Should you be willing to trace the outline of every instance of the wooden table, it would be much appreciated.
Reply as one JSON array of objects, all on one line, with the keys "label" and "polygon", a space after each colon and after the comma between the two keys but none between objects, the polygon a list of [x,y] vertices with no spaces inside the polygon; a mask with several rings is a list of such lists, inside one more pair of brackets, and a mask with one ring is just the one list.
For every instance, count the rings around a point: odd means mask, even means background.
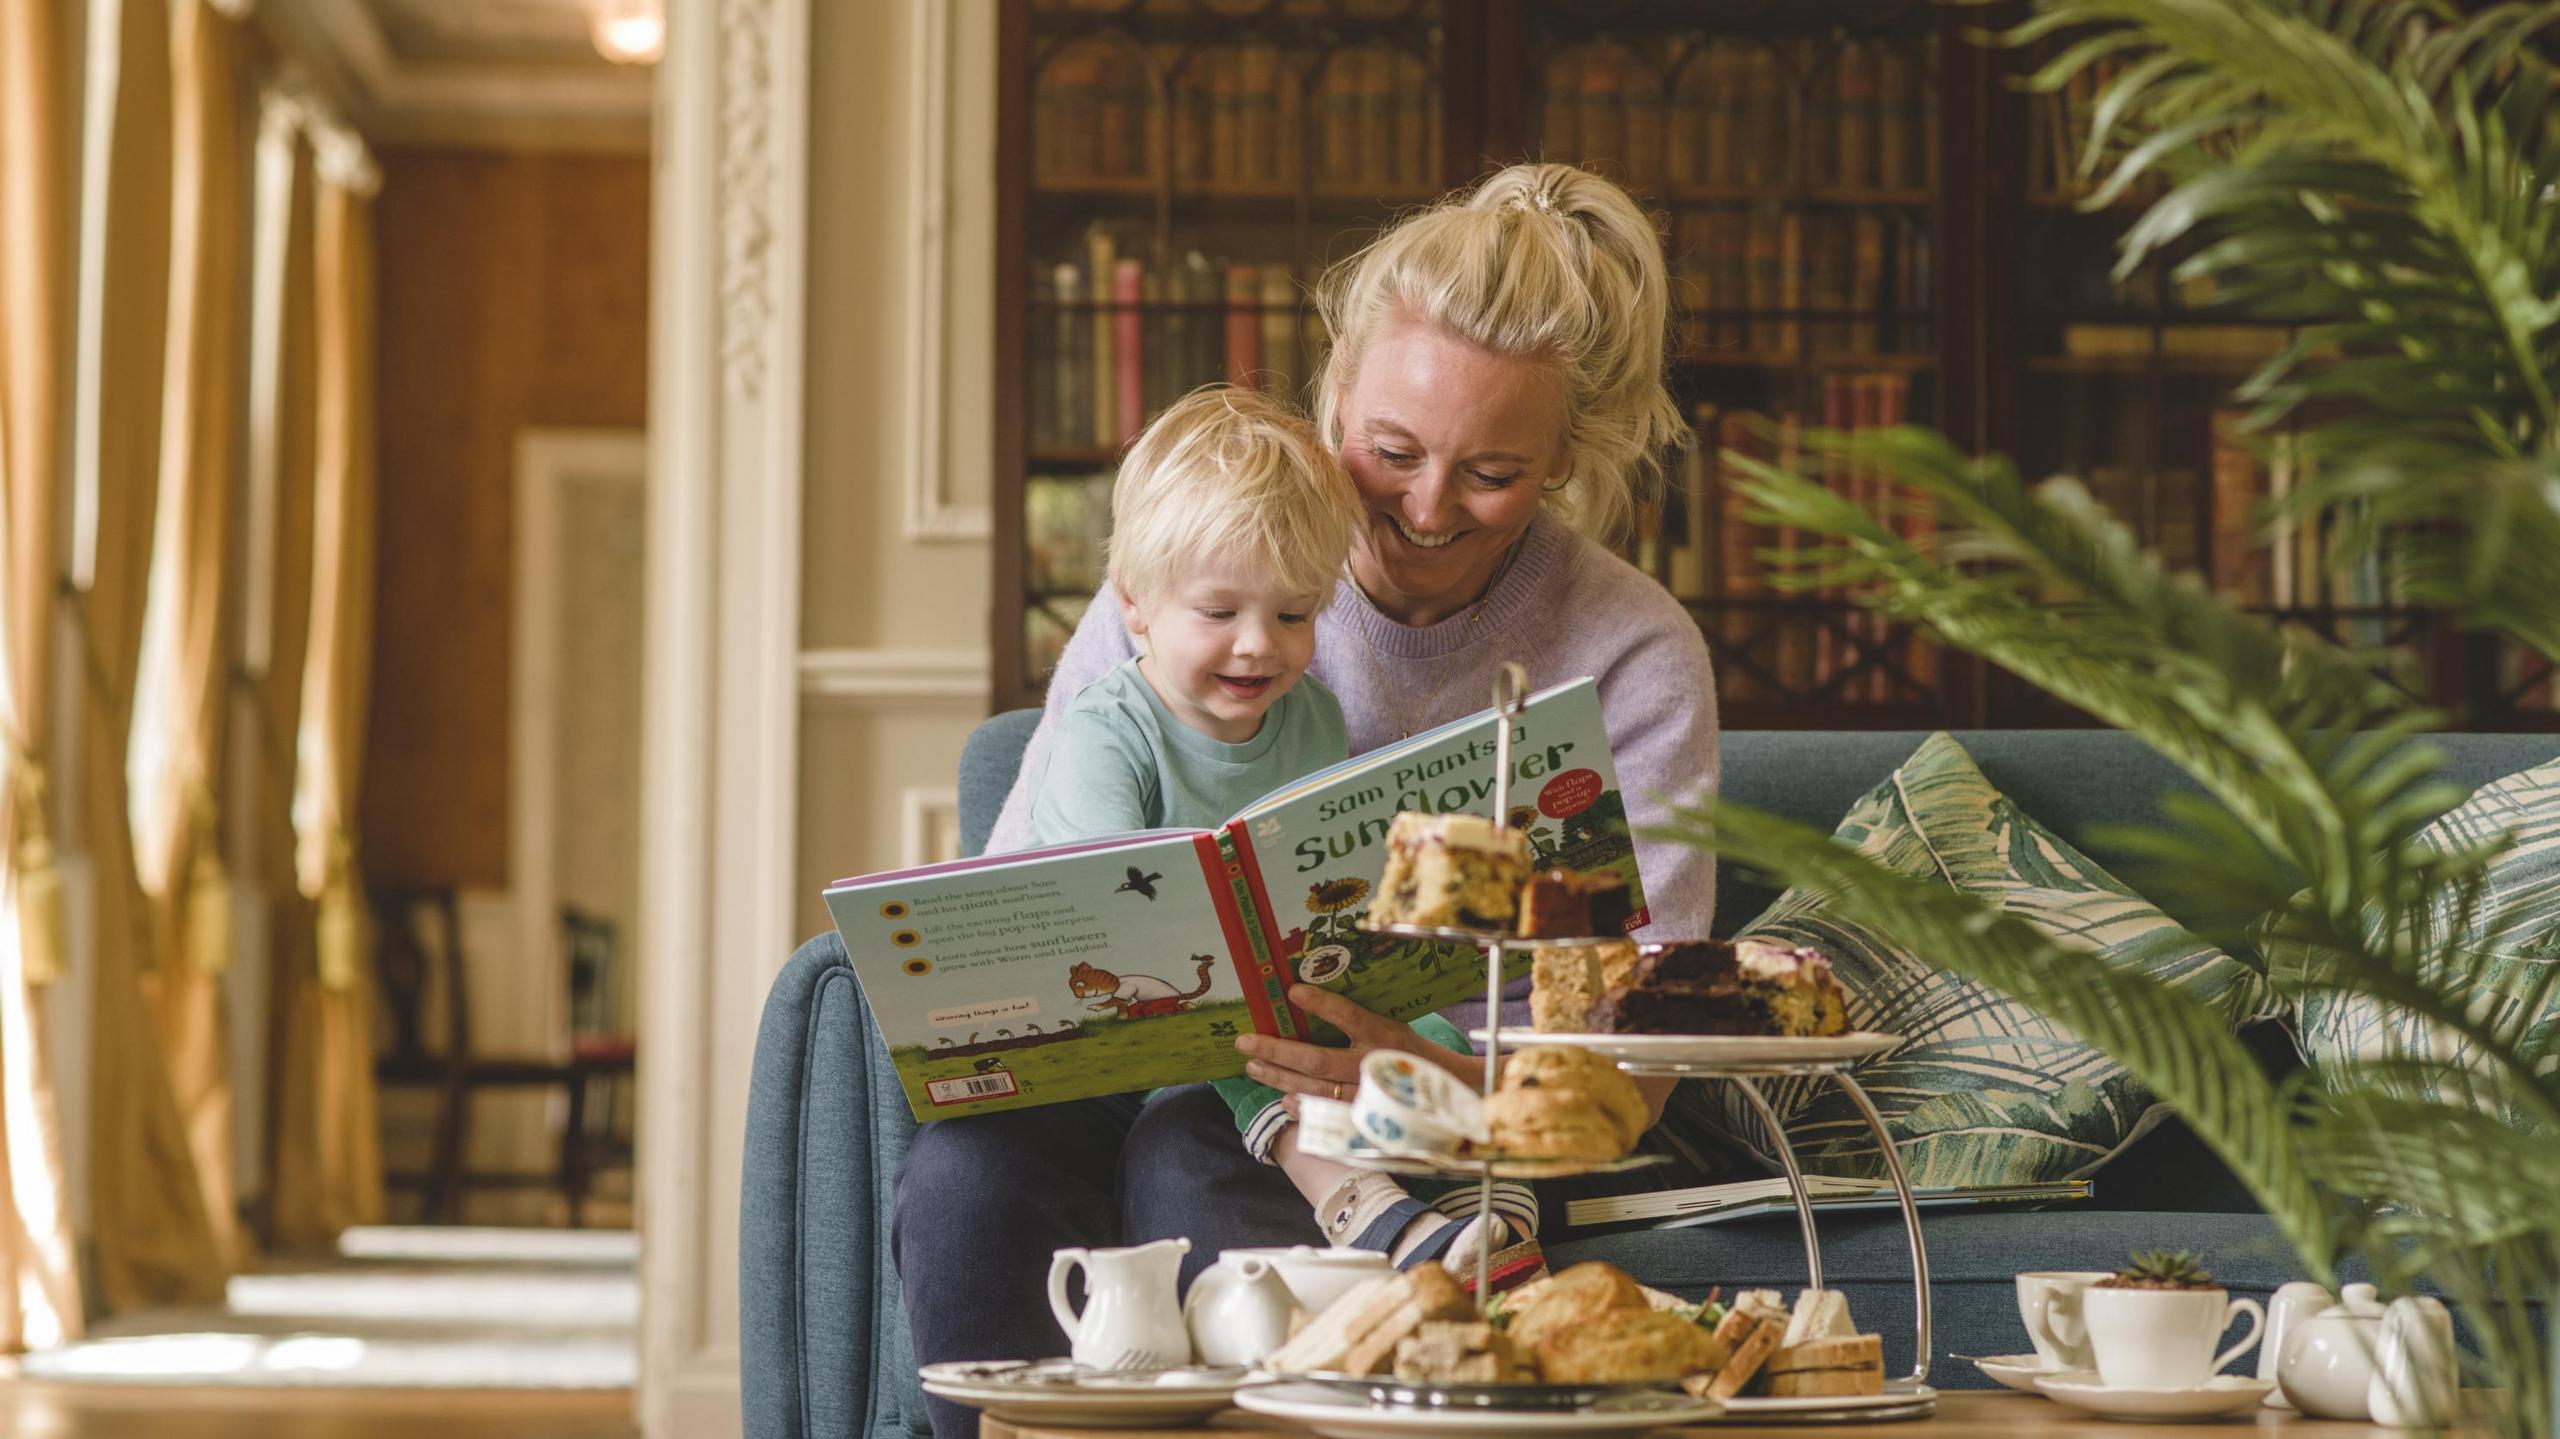
[{"label": "wooden table", "polygon": [[[1875,1439],[2143,1439],[2143,1435],[2190,1431],[2256,1435],[2261,1439],[2366,1439],[2403,1432],[2362,1423],[2318,1420],[2265,1408],[2235,1416],[2183,1424],[2130,1424],[2080,1412],[2039,1397],[2004,1391],[1942,1392],[1936,1416],[1928,1420],[1873,1424],[1766,1426],[1730,1424],[1677,1427],[1656,1431],[1656,1439],[1824,1439],[1830,1436],[1870,1436]],[[1205,1428],[1109,1429],[1037,1425],[1016,1426],[992,1419],[982,1420],[981,1439],[1309,1439],[1309,1431],[1239,1411],[1230,1411]]]}]

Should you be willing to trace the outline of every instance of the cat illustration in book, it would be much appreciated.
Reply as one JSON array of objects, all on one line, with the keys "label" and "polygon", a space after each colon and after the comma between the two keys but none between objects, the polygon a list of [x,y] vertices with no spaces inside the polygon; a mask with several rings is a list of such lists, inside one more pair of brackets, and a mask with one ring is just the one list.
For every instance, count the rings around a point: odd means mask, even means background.
[{"label": "cat illustration in book", "polygon": [[1079,960],[1072,966],[1069,978],[1070,992],[1079,999],[1095,1001],[1085,1007],[1090,1011],[1115,1013],[1122,1019],[1143,1019],[1178,1013],[1211,988],[1210,974],[1217,960],[1208,955],[1194,955],[1198,973],[1197,988],[1180,992],[1169,982],[1147,974],[1120,975]]}]

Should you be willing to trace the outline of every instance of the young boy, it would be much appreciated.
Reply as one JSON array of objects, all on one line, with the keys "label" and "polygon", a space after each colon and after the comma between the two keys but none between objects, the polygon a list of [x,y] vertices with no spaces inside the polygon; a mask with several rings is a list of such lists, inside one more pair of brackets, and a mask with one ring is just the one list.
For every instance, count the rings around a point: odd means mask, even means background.
[{"label": "young boy", "polygon": [[[1304,417],[1262,393],[1220,385],[1197,390],[1165,411],[1134,442],[1115,479],[1106,586],[1140,654],[1079,691],[1055,727],[1031,793],[1029,843],[1039,846],[1152,827],[1216,825],[1254,799],[1348,755],[1340,703],[1306,672],[1315,652],[1315,618],[1331,600],[1363,514],[1350,478]],[[1389,1177],[1298,1152],[1283,1094],[1246,1078],[1217,1082],[1254,1154],[1287,1172],[1333,1243],[1388,1251],[1401,1266],[1439,1257],[1461,1271],[1474,1260],[1473,1184],[1451,1188],[1440,1210],[1408,1194]],[[1496,1186],[1497,1248],[1535,1230],[1535,1201],[1523,1185]],[[1453,1024],[1429,1014],[1413,1024],[1421,1036],[1463,1053],[1467,1046]]]}]

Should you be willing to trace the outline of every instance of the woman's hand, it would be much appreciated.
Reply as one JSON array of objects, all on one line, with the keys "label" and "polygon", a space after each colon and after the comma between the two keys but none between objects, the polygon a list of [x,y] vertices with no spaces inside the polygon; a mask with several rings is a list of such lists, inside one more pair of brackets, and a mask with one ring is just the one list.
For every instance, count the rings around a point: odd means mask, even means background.
[{"label": "woman's hand", "polygon": [[1482,1087],[1482,1061],[1421,1038],[1410,1026],[1378,1015],[1330,991],[1302,983],[1289,989],[1288,1000],[1306,1013],[1329,1023],[1349,1037],[1349,1047],[1337,1048],[1255,1034],[1239,1035],[1235,1046],[1248,1058],[1247,1076],[1290,1095],[1293,1115],[1296,1096],[1313,1095],[1348,1102],[1358,1090],[1360,1063],[1370,1050],[1385,1049],[1411,1053],[1442,1067],[1472,1087]]}]

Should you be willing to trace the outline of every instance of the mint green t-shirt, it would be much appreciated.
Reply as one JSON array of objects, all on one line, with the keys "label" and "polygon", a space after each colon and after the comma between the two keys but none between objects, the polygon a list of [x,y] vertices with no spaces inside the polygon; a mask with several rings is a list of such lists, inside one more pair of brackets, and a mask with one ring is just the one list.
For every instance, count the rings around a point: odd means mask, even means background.
[{"label": "mint green t-shirt", "polygon": [[[1134,658],[1114,667],[1077,694],[1055,726],[1031,795],[1028,843],[1034,848],[1130,831],[1166,827],[1213,828],[1270,791],[1349,756],[1342,711],[1331,691],[1305,675],[1266,712],[1261,729],[1248,742],[1230,744],[1193,730],[1176,717],[1143,677]],[[1280,1091],[1241,1076],[1214,1083],[1260,1158],[1278,1133]],[[1428,1014],[1414,1025],[1426,1038],[1464,1051],[1466,1042],[1446,1020]]]},{"label": "mint green t-shirt", "polygon": [[1257,798],[1348,756],[1347,737],[1340,704],[1326,687],[1305,675],[1268,710],[1255,737],[1240,744],[1226,743],[1183,725],[1150,686],[1133,658],[1112,669],[1079,692],[1053,729],[1031,797],[1029,842],[1034,848],[1147,828],[1215,828]]}]

